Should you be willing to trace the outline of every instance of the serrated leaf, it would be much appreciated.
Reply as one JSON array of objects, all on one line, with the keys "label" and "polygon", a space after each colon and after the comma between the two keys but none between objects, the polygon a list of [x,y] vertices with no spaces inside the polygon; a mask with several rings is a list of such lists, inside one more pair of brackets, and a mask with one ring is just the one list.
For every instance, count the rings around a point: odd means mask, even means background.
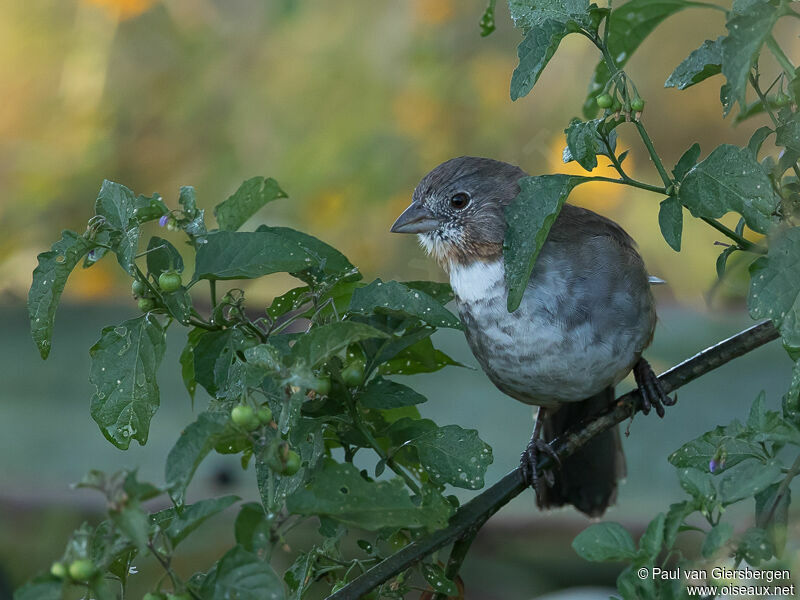
[{"label": "serrated leaf", "polygon": [[165,466],[165,481],[171,498],[176,505],[181,506],[185,499],[185,492],[198,466],[215,445],[218,436],[224,432],[230,420],[228,413],[214,412],[204,412],[197,416],[197,420],[186,427],[168,454]]},{"label": "serrated leaf", "polygon": [[725,144],[718,147],[704,160],[691,169],[686,175],[679,189],[678,198],[696,217],[718,218],[733,211],[743,215],[749,228],[760,233],[766,233],[778,221],[777,212],[781,199],[774,190],[768,176],[754,158],[748,149]]},{"label": "serrated leaf", "polygon": [[455,425],[437,427],[435,423],[427,419],[417,420],[403,418],[392,424],[388,434],[397,445],[414,447],[417,451],[420,463],[430,476],[432,481],[438,484],[447,484],[466,489],[480,489],[484,484],[484,475],[493,458],[491,447],[480,439],[476,430],[467,430]]},{"label": "serrated leaf", "polygon": [[[574,118],[565,130],[567,145],[562,154],[562,159],[565,164],[575,159],[585,170],[592,171],[597,165],[597,155],[603,155],[608,156],[609,152],[602,135],[606,125],[605,119],[597,119],[584,122]],[[616,130],[611,130],[607,135],[612,152],[616,146]]]},{"label": "serrated leaf", "polygon": [[508,290],[507,308],[510,313],[516,310],[521,302],[524,291],[527,286],[537,257],[552,225],[572,189],[585,179],[568,175],[543,175],[545,176],[524,177],[519,181],[520,191],[511,204],[504,209],[507,223],[503,249],[505,268],[505,277]]},{"label": "serrated leaf", "polygon": [[721,42],[724,37],[721,36],[715,40],[707,40],[697,49],[691,52],[688,57],[681,62],[667,79],[664,85],[666,87],[674,87],[680,90],[685,89],[721,72],[722,56],[722,49]]},{"label": "serrated leaf", "polygon": [[146,261],[148,272],[152,274],[156,279],[162,273],[166,271],[175,271],[182,273],[184,269],[183,259],[178,251],[169,241],[157,236],[152,236],[148,244],[147,249]]},{"label": "serrated leaf", "polygon": [[59,301],[69,275],[83,257],[95,246],[93,242],[69,230],[64,230],[60,241],[53,244],[51,250],[38,255],[38,265],[33,272],[33,279],[29,293],[27,305],[32,336],[42,358],[47,359],[51,348],[54,319]]},{"label": "serrated leaf", "polygon": [[287,509],[293,514],[326,516],[346,524],[373,531],[389,527],[425,528],[430,530],[439,529],[447,525],[450,512],[442,503],[434,509],[426,508],[425,504],[418,506],[413,503],[401,480],[397,479],[375,482],[364,479],[355,466],[349,463],[340,464],[328,459],[309,484],[288,498]]},{"label": "serrated leaf", "polygon": [[589,0],[546,0],[534,3],[529,0],[509,0],[509,10],[515,26],[526,31],[549,20],[565,24],[572,21],[585,27],[591,27],[591,19],[589,13]]},{"label": "serrated leaf", "polygon": [[733,526],[729,523],[719,523],[713,527],[707,534],[703,543],[701,552],[704,558],[710,558],[715,555],[718,550],[726,543],[733,533]]},{"label": "serrated leaf", "polygon": [[538,80],[541,74],[558,47],[561,41],[568,33],[566,24],[549,19],[532,27],[518,47],[519,64],[513,72],[510,87],[510,98],[514,101],[528,94]]},{"label": "serrated leaf", "polygon": [[313,367],[337,353],[353,343],[368,339],[378,339],[391,337],[388,334],[362,323],[351,321],[340,321],[312,328],[309,332],[299,337],[291,350],[289,359],[292,364],[303,362]]},{"label": "serrated leaf", "polygon": [[91,365],[89,380],[97,388],[91,399],[91,414],[106,438],[113,444],[123,450],[129,447],[131,439],[136,439],[141,446],[147,442],[150,422],[160,403],[156,374],[165,350],[165,331],[153,315],[147,314],[117,325],[104,328],[99,341],[90,349]]},{"label": "serrated leaf", "polygon": [[665,522],[666,518],[664,513],[659,513],[649,524],[643,535],[641,537],[639,543],[639,548],[651,561],[655,561],[661,551],[664,540],[664,536]]},{"label": "serrated leaf", "polygon": [[586,560],[594,562],[615,561],[624,561],[633,559],[636,555],[636,548],[630,535],[620,524],[612,522],[605,522],[592,525],[578,534],[572,542],[572,546],[578,555]]},{"label": "serrated leaf", "polygon": [[459,319],[432,297],[428,296],[425,292],[413,289],[395,281],[384,282],[377,279],[368,285],[354,290],[350,301],[349,312],[366,315],[371,313],[388,314],[401,317],[415,318],[431,326],[445,328],[464,329]]},{"label": "serrated leaf", "polygon": [[285,591],[282,582],[270,565],[260,559],[254,554],[237,545],[226,553],[207,575],[200,590],[199,595],[205,600],[230,600],[234,598],[238,600],[285,600]]},{"label": "serrated leaf", "polygon": [[791,490],[788,486],[782,490],[780,484],[776,483],[760,492],[755,496],[755,512],[756,526],[765,529],[773,546],[776,556],[781,557],[785,548],[787,539],[788,513],[791,502]]},{"label": "serrated leaf", "polygon": [[779,14],[776,7],[764,0],[755,0],[747,3],[741,3],[731,11],[729,19],[726,24],[729,34],[721,41],[722,59],[721,71],[726,78],[726,96],[730,99],[724,114],[729,111],[733,101],[738,101],[743,111],[746,107],[745,93],[750,71]]},{"label": "serrated leaf", "polygon": [[447,366],[465,366],[434,347],[428,336],[393,354],[391,358],[379,358],[380,363],[378,369],[381,374],[386,375],[394,374],[408,375],[420,373],[429,373],[437,371]]},{"label": "serrated leaf", "polygon": [[724,451],[725,457],[725,464],[719,466],[720,470],[732,467],[745,460],[753,458],[762,458],[763,454],[760,445],[735,437],[741,433],[741,424],[737,427],[720,426],[685,444],[668,457],[669,462],[674,466],[680,468],[688,467],[708,471],[710,461]]},{"label": "serrated leaf", "polygon": [[190,505],[183,506],[180,513],[173,507],[158,512],[152,515],[152,519],[168,537],[172,546],[176,546],[207,520],[223,511],[239,500],[238,496],[229,495],[224,497],[204,499]]},{"label": "serrated leaf", "polygon": [[378,409],[392,409],[419,404],[427,401],[426,397],[405,385],[377,376],[370,381],[358,394],[357,399],[360,405],[365,408]]},{"label": "serrated leaf", "polygon": [[261,176],[257,176],[244,181],[236,191],[224,201],[215,207],[214,214],[221,230],[236,231],[260,209],[268,203],[277,199],[288,197],[273,178],[265,178]]},{"label": "serrated leaf", "polygon": [[[692,4],[684,0],[631,0],[612,10],[608,23],[608,51],[618,68],[622,68],[649,34],[665,19]],[[583,107],[583,113],[586,118],[592,118],[598,111],[596,100],[608,83],[610,76],[608,67],[604,61],[600,61],[596,67],[588,91],[588,95]]]},{"label": "serrated leaf", "polygon": [[677,252],[680,252],[683,223],[683,219],[682,206],[676,196],[669,196],[661,202],[658,216],[659,226],[663,237],[670,247]]},{"label": "serrated leaf", "polygon": [[696,164],[701,152],[700,144],[695,143],[683,153],[672,172],[676,181],[681,182],[685,176]]},{"label": "serrated leaf", "polygon": [[770,318],[779,330],[785,345],[794,348],[800,348],[800,264],[796,259],[800,250],[800,228],[792,228],[778,232],[771,240],[768,254],[757,259],[750,266],[751,280],[748,301],[750,315],[755,319]]},{"label": "serrated leaf", "polygon": [[750,566],[757,567],[764,561],[769,560],[774,554],[774,548],[768,534],[764,529],[757,527],[752,527],[744,533],[737,549],[737,555],[741,556]]},{"label": "serrated leaf", "polygon": [[732,469],[728,469],[720,478],[718,486],[719,492],[718,496],[723,505],[728,505],[754,496],[774,483],[782,475],[779,463],[771,462],[766,464],[756,461],[747,461]]}]

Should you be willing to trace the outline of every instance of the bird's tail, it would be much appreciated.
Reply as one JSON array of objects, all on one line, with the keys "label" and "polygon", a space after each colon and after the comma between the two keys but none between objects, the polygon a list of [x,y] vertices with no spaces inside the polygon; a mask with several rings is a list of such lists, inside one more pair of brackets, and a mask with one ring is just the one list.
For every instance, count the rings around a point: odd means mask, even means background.
[{"label": "bird's tail", "polygon": [[[554,484],[551,488],[544,484],[536,497],[540,508],[550,508],[570,504],[591,517],[601,516],[616,499],[618,481],[626,476],[626,467],[618,426],[596,436],[576,452],[562,461],[561,469],[554,467]],[[549,442],[565,433],[569,429],[607,410],[614,400],[614,389],[610,387],[594,396],[581,402],[565,403],[557,410],[547,409],[541,430],[544,441]]]}]

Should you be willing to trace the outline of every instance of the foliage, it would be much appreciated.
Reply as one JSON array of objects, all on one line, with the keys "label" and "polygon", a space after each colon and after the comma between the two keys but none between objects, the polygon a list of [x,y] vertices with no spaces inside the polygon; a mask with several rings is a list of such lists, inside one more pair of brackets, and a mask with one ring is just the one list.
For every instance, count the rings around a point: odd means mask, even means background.
[{"label": "foliage", "polygon": [[[715,5],[679,0],[631,0],[618,7],[603,9],[585,0],[536,2],[509,0],[513,19],[525,36],[519,47],[520,63],[511,82],[512,100],[529,93],[563,36],[573,32],[589,39],[602,54],[582,109],[588,121],[574,120],[567,126],[564,162],[575,160],[588,172],[596,168],[598,156],[607,156],[620,178],[568,175],[545,175],[521,179],[519,196],[507,209],[509,228],[504,246],[510,311],[517,308],[545,235],[572,188],[585,181],[605,181],[647,190],[662,196],[658,220],[665,242],[680,252],[684,208],[730,239],[716,263],[720,279],[730,254],[745,252],[751,261],[749,307],[753,318],[770,318],[779,329],[784,344],[792,359],[798,357],[800,326],[796,317],[800,280],[797,268],[800,258],[797,229],[800,132],[797,127],[800,75],[771,34],[780,17],[800,18],[786,0],[735,2],[730,10]],[[698,568],[727,555],[736,567],[743,562],[755,566],[781,556],[785,545],[791,482],[800,470],[800,456],[789,466],[785,462],[800,445],[797,368],[781,412],[766,409],[764,394],[758,396],[744,425],[737,421],[715,428],[683,446],[669,457],[689,498],[671,506],[652,520],[637,545],[622,525],[610,522],[594,524],[574,539],[573,547],[585,560],[627,563],[616,583],[623,599],[685,597],[685,582],[651,576],[654,568]],[[721,73],[725,79],[720,95],[724,116],[739,104],[737,122],[765,112],[772,125],[758,128],[745,148],[722,144],[701,160],[698,143],[688,149],[669,175],[642,122],[643,100],[623,67],[636,49],[665,18],[687,7],[725,11],[727,34],[705,42],[676,67],[664,86],[685,89]],[[663,185],[648,184],[629,177],[622,166],[624,155],[615,155],[615,129],[632,122],[660,175]],[[754,526],[744,532],[722,519],[727,506],[747,501],[755,503]],[[762,88],[762,49],[767,48],[781,70],[766,88]],[[685,546],[675,546],[679,533],[691,531],[698,552],[684,554]],[[779,153],[762,155],[762,143],[774,133]],[[734,231],[716,220],[732,212],[741,217]],[[694,525],[698,513],[706,525]],[[602,118],[591,120],[603,106]]]},{"label": "foliage", "polygon": [[[447,486],[478,490],[493,455],[476,432],[423,419],[415,407],[426,398],[387,376],[435,371],[457,363],[432,345],[431,335],[439,327],[460,328],[459,320],[444,306],[453,298],[448,286],[426,282],[362,281],[358,270],[340,251],[305,233],[278,226],[239,230],[258,209],[287,195],[274,179],[255,176],[214,209],[219,228],[209,229],[191,187],[181,188],[177,208],[171,210],[160,196],[138,196],[121,184],[104,181],[84,235],[66,230],[50,251],[40,254],[28,301],[32,335],[44,359],[49,354],[56,308],[68,276],[82,260],[86,269],[110,253],[134,280],[142,315],[105,328],[91,350],[92,416],[109,442],[126,450],[132,439],[144,445],[160,402],[156,379],[169,326],[188,328],[179,368],[192,401],[198,384],[209,393],[208,403],[182,431],[166,459],[164,487],[138,482],[135,472],[90,473],[80,485],[100,490],[108,501],[108,520],[76,530],[50,574],[42,574],[17,591],[17,599],[59,597],[66,588],[83,588],[100,600],[124,597],[130,568],[146,554],[162,564],[166,578],[155,587],[196,598],[304,598],[315,585],[334,593],[390,552],[445,526],[458,505]],[[585,0],[509,0],[512,18],[523,33],[510,89],[513,100],[530,92],[567,34],[587,37],[601,53],[580,118],[568,123],[563,158],[591,172],[605,156],[620,177],[553,174],[522,178],[519,197],[507,209],[508,230],[504,249],[510,310],[517,309],[546,234],[573,188],[589,180],[631,186],[658,194],[660,228],[669,247],[680,251],[684,208],[730,240],[716,264],[721,278],[729,255],[737,251],[751,257],[750,314],[773,319],[792,358],[800,356],[800,325],[794,315],[800,290],[800,251],[794,221],[800,196],[800,119],[797,115],[800,76],[770,33],[778,19],[798,17],[786,0],[736,2],[731,9],[687,0],[631,0],[615,8],[602,8]],[[785,545],[791,482],[800,470],[800,458],[786,467],[786,454],[800,443],[800,369],[797,365],[781,411],[767,410],[763,395],[756,399],[746,423],[722,425],[686,444],[669,458],[688,497],[655,517],[637,543],[618,523],[597,523],[579,535],[572,545],[585,559],[626,562],[617,586],[623,598],[678,598],[686,593],[678,582],[637,577],[637,569],[675,564],[687,566],[725,554],[754,566],[780,556]],[[772,124],[756,130],[746,148],[721,144],[702,160],[699,145],[692,144],[669,174],[642,121],[645,102],[623,67],[646,38],[667,17],[687,8],[725,11],[727,33],[693,51],[667,79],[666,85],[684,90],[720,73],[726,79],[720,94],[724,116],[739,106],[738,121],[764,112]],[[239,502],[231,496],[186,503],[187,490],[198,466],[210,452],[239,455],[244,469],[252,462],[261,502],[239,505],[234,545],[214,564],[188,578],[171,567],[177,546],[206,520]],[[457,545],[445,570],[429,555],[375,590],[375,597],[398,598],[425,582],[438,593],[463,594],[456,577],[463,555]],[[287,272],[303,284],[280,296],[257,318],[240,288],[230,288],[219,300],[217,282],[253,279]],[[624,170],[625,153],[616,154],[616,129],[632,124],[663,180],[657,185],[634,179]],[[318,538],[279,576],[269,560],[291,537],[292,528],[310,519],[318,521]],[[754,501],[754,526],[742,533],[721,519],[727,506]],[[140,235],[154,221],[186,235],[183,251],[155,234],[140,253]],[[781,71],[766,89],[762,88],[762,51],[767,47]],[[674,544],[685,530],[704,534],[696,552],[687,556]],[[194,273],[168,292],[158,284],[163,273],[180,274],[193,263]],[[482,36],[493,32],[495,2],[491,1],[481,21]],[[151,514],[145,504],[154,497],[168,497],[174,506]],[[761,156],[763,142],[774,134],[779,154]],[[730,212],[741,216],[733,231],[717,220]],[[208,288],[208,310],[200,300],[199,288]],[[356,537],[358,552],[344,542]]]}]

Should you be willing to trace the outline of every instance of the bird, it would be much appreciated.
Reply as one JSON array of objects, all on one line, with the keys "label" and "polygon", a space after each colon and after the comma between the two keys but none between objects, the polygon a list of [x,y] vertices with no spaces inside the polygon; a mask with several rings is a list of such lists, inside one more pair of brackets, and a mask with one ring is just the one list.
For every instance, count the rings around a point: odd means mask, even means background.
[{"label": "bird", "polygon": [[[424,176],[413,192],[411,203],[392,225],[390,232],[416,234],[421,245],[447,273],[468,345],[485,374],[501,392],[521,402],[539,407],[531,439],[521,456],[522,477],[535,491],[540,509],[570,505],[592,517],[601,516],[616,499],[618,483],[627,473],[617,426],[598,435],[560,462],[551,447],[551,441],[607,410],[614,402],[614,388],[632,371],[642,395],[642,411],[648,414],[652,406],[663,418],[665,405],[675,403],[661,388],[651,367],[641,355],[653,338],[657,318],[650,276],[632,238],[616,222],[582,207],[565,203],[553,224],[537,258],[518,309],[508,312],[503,247],[506,226],[505,209],[520,192],[519,180],[528,174],[518,166],[487,158],[463,156],[442,163]],[[537,464],[543,454],[551,455],[554,466],[538,477]]]}]

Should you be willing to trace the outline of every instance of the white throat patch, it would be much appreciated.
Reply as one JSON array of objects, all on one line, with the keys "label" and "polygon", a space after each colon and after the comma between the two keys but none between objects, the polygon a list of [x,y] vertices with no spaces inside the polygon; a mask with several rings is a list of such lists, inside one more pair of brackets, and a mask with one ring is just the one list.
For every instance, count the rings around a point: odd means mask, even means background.
[{"label": "white throat patch", "polygon": [[451,262],[449,272],[451,286],[460,302],[473,302],[479,300],[487,300],[505,294],[504,268],[503,261],[499,260],[491,262],[486,262],[478,260],[469,265],[463,265]]}]

